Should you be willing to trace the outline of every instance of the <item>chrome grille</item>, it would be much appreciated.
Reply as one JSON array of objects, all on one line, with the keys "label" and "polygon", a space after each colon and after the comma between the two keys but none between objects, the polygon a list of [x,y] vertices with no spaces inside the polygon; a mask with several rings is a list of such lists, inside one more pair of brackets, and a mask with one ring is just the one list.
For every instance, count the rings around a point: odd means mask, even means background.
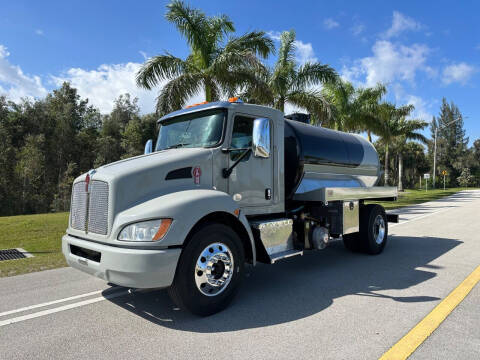
[{"label": "chrome grille", "polygon": [[88,216],[88,231],[94,233],[106,235],[108,231],[108,183],[101,181],[97,181],[93,180],[91,184],[90,191],[89,207]]},{"label": "chrome grille", "polygon": [[85,231],[86,227],[87,201],[87,193],[85,189],[86,184],[85,181],[81,181],[74,184],[72,192],[71,213],[71,224],[72,228],[80,230]]},{"label": "chrome grille", "polygon": [[73,185],[71,211],[71,227],[78,230],[86,231],[88,226],[88,232],[106,235],[108,232],[108,183],[102,181],[92,180],[90,184],[90,195],[86,190],[86,182],[82,181],[78,182]]}]

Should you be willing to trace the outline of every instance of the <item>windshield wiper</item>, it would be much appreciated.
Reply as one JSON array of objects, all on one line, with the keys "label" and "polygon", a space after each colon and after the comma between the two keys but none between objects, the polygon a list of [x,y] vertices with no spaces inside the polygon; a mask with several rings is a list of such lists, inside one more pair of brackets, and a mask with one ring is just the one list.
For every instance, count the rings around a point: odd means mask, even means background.
[{"label": "windshield wiper", "polygon": [[178,144],[172,145],[167,147],[166,149],[173,149],[182,147],[190,145],[191,144],[185,143],[180,143]]}]

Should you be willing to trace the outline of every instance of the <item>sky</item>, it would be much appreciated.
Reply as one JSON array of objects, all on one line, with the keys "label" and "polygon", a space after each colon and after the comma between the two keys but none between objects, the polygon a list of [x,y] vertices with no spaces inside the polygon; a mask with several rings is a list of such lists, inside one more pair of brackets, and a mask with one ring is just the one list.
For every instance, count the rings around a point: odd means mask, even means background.
[{"label": "sky", "polygon": [[[429,122],[438,115],[442,97],[457,104],[464,116],[465,127],[471,143],[480,137],[480,2],[476,1],[299,1],[188,1],[192,7],[201,8],[208,15],[227,14],[234,22],[237,34],[263,29],[276,42],[282,31],[295,29],[297,37],[296,45],[298,62],[317,61],[331,65],[345,79],[358,86],[372,86],[381,81],[388,86],[387,100],[394,102],[398,105],[413,104],[416,109],[413,116]],[[80,2],[46,1],[2,1],[0,16],[0,94],[16,102],[21,98],[41,98],[67,80],[104,114],[112,109],[114,99],[126,92],[139,98],[139,105],[142,113],[152,112],[159,89],[148,91],[136,88],[134,77],[142,63],[151,56],[168,52],[184,59],[190,51],[182,37],[164,17],[168,1],[96,1],[84,0]],[[273,64],[275,59],[273,55],[266,63]]]}]

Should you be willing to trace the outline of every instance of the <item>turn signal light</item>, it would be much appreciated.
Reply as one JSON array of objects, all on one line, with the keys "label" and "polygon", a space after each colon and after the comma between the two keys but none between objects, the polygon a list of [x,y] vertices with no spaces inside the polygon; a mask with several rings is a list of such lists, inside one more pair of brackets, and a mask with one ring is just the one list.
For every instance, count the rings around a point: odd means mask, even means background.
[{"label": "turn signal light", "polygon": [[172,222],[172,219],[167,219],[169,218],[165,219],[162,219],[161,225],[160,226],[157,232],[152,239],[152,241],[156,241],[162,239],[167,232]]}]

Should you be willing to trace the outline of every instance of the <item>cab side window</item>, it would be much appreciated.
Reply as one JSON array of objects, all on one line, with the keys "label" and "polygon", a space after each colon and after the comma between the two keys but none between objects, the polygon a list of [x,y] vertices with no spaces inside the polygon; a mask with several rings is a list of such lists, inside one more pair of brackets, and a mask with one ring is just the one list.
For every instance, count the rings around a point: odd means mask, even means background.
[{"label": "cab side window", "polygon": [[232,133],[231,148],[239,149],[251,147],[252,143],[252,139],[253,123],[254,119],[252,118],[241,116],[236,116],[234,120],[233,132]]},{"label": "cab side window", "polygon": [[[237,151],[232,151],[230,154],[230,160],[234,161],[246,150],[239,150],[248,148],[252,146],[252,140],[253,124],[254,118],[247,117],[243,116],[236,116],[234,120],[234,124],[232,133],[231,146],[229,146],[233,149],[240,149]],[[247,161],[250,157],[249,153],[242,161]]]}]

